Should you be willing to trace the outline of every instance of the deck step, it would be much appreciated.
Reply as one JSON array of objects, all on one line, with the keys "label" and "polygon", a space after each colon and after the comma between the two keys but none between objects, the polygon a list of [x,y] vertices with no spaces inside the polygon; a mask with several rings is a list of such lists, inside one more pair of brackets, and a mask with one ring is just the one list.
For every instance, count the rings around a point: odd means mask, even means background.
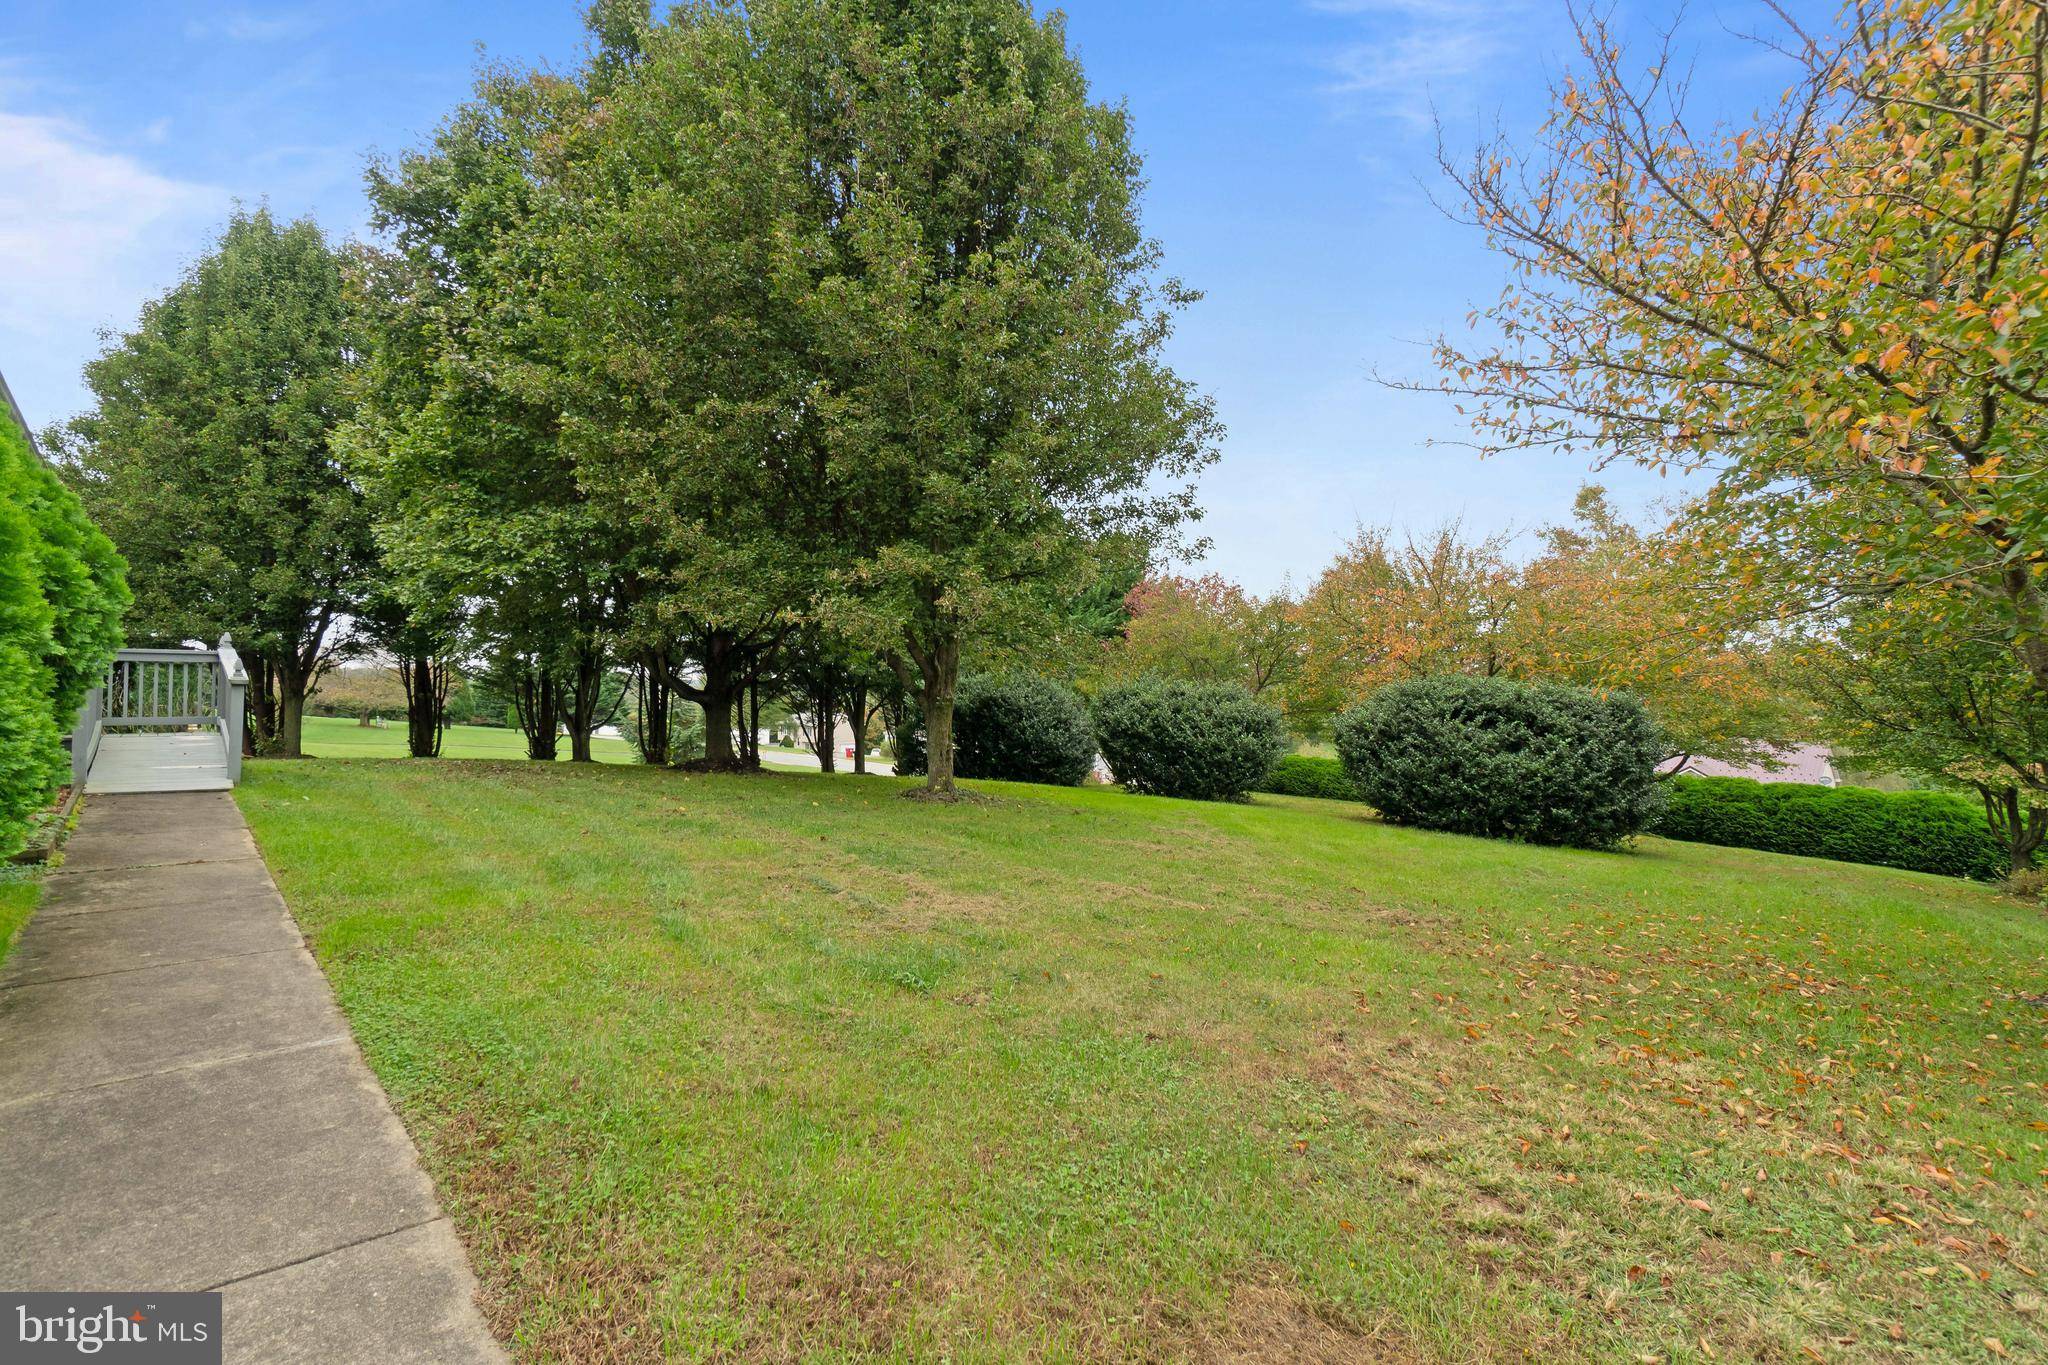
[{"label": "deck step", "polygon": [[233,787],[223,740],[217,731],[183,731],[157,734],[105,734],[94,756],[86,783],[86,794],[107,794],[223,790]]}]

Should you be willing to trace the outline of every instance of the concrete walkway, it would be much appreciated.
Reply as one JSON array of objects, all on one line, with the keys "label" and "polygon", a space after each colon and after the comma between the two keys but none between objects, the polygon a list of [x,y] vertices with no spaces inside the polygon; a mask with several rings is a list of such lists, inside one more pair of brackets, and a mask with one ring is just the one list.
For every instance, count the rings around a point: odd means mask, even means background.
[{"label": "concrete walkway", "polygon": [[224,791],[91,797],[62,867],[48,879],[41,905],[0,976],[0,1288],[19,1290],[221,1290],[226,1360],[249,1362],[484,1362],[504,1359],[477,1311],[469,1266],[406,1134],[362,1059],[233,802]]}]

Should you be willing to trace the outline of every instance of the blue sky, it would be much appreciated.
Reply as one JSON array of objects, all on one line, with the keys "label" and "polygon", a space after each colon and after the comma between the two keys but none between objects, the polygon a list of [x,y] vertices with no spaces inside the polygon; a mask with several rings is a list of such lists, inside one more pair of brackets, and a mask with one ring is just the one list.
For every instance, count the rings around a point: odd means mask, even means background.
[{"label": "blue sky", "polygon": [[[1128,100],[1148,170],[1147,227],[1164,242],[1169,269],[1205,292],[1173,343],[1176,367],[1215,396],[1229,431],[1221,463],[1202,481],[1211,567],[1263,592],[1288,579],[1305,586],[1360,522],[1422,528],[1459,516],[1472,531],[1527,530],[1564,514],[1587,466],[1552,454],[1479,458],[1443,441],[1466,433],[1446,403],[1379,387],[1372,372],[1429,375],[1426,339],[1498,293],[1503,273],[1477,236],[1434,209],[1433,108],[1459,146],[1496,119],[1511,131],[1533,127],[1570,44],[1562,0],[1071,0],[1068,27],[1099,97]],[[10,0],[0,17],[0,365],[33,423],[65,417],[88,401],[78,373],[104,327],[123,328],[208,240],[237,198],[293,216],[310,212],[337,237],[364,231],[363,160],[414,146],[468,89],[480,50],[497,60],[572,63],[582,35],[571,0],[470,5],[364,0],[266,6]],[[1694,5],[1680,26],[1680,49],[1695,65],[1696,103],[1709,112],[1741,112],[1775,96],[1785,71],[1735,33],[1769,23],[1755,0]],[[1673,488],[1632,470],[1601,475],[1628,507],[1643,509]],[[1667,21],[1668,5],[1624,7],[1623,26],[1640,33]]]}]

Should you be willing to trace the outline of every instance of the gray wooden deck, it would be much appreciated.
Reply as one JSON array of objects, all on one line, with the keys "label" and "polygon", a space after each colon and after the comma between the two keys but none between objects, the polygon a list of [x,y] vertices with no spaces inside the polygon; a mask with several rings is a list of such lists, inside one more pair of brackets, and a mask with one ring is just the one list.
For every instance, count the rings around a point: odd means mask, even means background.
[{"label": "gray wooden deck", "polygon": [[69,741],[73,789],[91,795],[218,791],[233,787],[240,776],[248,676],[227,635],[213,648],[139,648],[118,650],[101,684],[88,690]]},{"label": "gray wooden deck", "polygon": [[220,731],[195,729],[161,733],[106,733],[91,761],[85,789],[88,794],[110,794],[226,790],[234,785]]}]

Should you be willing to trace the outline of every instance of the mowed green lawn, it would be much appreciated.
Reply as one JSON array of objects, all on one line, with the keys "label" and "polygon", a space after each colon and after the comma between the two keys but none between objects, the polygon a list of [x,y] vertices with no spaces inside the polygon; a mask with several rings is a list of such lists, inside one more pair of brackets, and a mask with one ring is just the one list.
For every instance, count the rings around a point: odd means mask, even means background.
[{"label": "mowed green lawn", "polygon": [[[382,727],[363,726],[353,718],[307,716],[303,722],[302,750],[309,756],[323,758],[407,757],[405,728],[403,721],[393,721]],[[442,756],[448,758],[526,760],[524,733],[514,728],[453,725],[444,732]],[[594,760],[609,763],[631,763],[638,760],[633,746],[625,740],[594,737],[591,745]],[[571,747],[565,736],[559,742],[558,761],[566,761]]]},{"label": "mowed green lawn", "polygon": [[634,768],[361,761],[253,764],[237,797],[378,1073],[407,1121],[472,1252],[494,1324],[529,1359],[1771,1359],[1956,1360],[2047,1357],[2048,917],[1986,888],[1900,873],[1656,841],[1623,855],[1533,849],[1382,827],[1350,805],[1274,798],[1243,807],[989,784],[990,802],[946,808],[900,800],[896,780],[797,775],[717,779]]}]

